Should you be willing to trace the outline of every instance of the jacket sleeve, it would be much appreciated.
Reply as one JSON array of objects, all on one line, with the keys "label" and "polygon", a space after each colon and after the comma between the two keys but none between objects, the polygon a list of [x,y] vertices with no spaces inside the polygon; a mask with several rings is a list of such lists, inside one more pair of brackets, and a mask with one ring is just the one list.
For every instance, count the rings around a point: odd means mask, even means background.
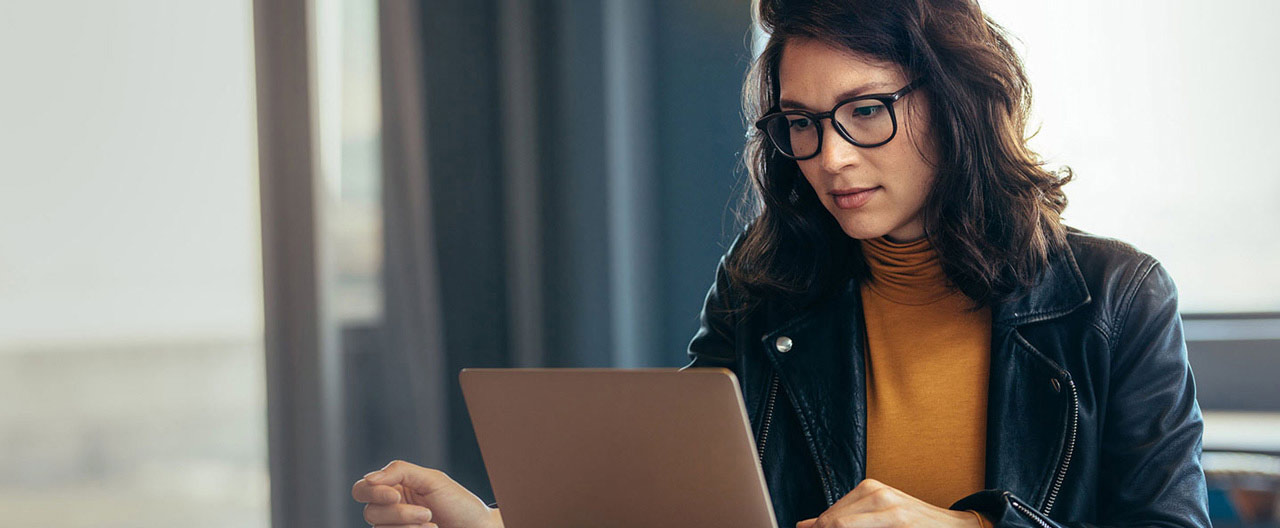
[{"label": "jacket sleeve", "polygon": [[1021,498],[1002,490],[986,490],[957,501],[950,509],[981,511],[998,528],[1029,527],[1143,526],[1158,527],[1209,527],[1207,488],[1201,462],[1203,423],[1188,359],[1178,308],[1176,286],[1160,264],[1150,259],[1134,281],[1127,302],[1121,302],[1112,339],[1112,357],[1109,401],[1102,433],[1098,487],[1098,518],[1095,525],[1072,519],[1056,521],[1046,517]]}]

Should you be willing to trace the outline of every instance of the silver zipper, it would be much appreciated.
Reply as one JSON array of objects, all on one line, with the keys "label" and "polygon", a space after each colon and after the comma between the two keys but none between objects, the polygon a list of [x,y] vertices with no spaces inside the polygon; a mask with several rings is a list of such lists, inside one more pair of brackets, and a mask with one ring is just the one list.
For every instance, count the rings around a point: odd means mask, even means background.
[{"label": "silver zipper", "polygon": [[763,467],[765,450],[765,444],[768,438],[768,434],[774,410],[776,395],[778,387],[778,376],[775,372],[772,377],[765,412],[765,416],[762,424],[760,436],[758,443],[759,458]]},{"label": "silver zipper", "polygon": [[[829,467],[825,464],[819,464],[820,472],[820,480],[824,488],[824,493],[827,497],[828,506],[832,506],[836,501],[835,497],[833,497],[831,491],[832,487],[827,480],[827,475],[830,471]],[[817,463],[817,456],[815,453],[815,463]]]},{"label": "silver zipper", "polygon": [[1048,516],[1053,507],[1057,497],[1060,491],[1072,458],[1077,435],[1079,409],[1077,392],[1073,380],[1067,378],[1067,384],[1071,394],[1072,404],[1071,427],[1067,445],[1060,465],[1054,479],[1050,492],[1042,509],[1043,515]]},{"label": "silver zipper", "polygon": [[[775,372],[771,379],[769,395],[766,405],[765,414],[761,429],[760,438],[757,442],[762,468],[764,464],[764,455],[775,404],[779,383],[779,375]],[[821,483],[829,507],[834,501],[831,495],[831,487],[827,479],[829,468],[818,459],[817,454],[813,453],[813,460],[818,471]]]},{"label": "silver zipper", "polygon": [[1007,494],[1006,493],[1006,498],[1013,507],[1032,519],[1036,524],[1043,528],[1053,528],[1029,508]]}]

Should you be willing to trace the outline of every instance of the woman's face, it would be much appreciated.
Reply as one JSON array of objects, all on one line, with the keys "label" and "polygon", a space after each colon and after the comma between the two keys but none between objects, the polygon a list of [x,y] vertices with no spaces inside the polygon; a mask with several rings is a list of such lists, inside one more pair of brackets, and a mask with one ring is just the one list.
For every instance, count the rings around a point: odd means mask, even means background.
[{"label": "woman's face", "polygon": [[[923,91],[916,89],[897,101],[894,108],[898,123],[897,133],[890,142],[872,149],[854,146],[838,134],[826,118],[818,125],[823,127],[821,149],[815,157],[797,162],[802,173],[828,211],[833,215],[847,235],[858,240],[887,236],[894,241],[910,241],[924,236],[921,210],[937,172],[929,160],[936,159],[936,148],[928,121],[928,102]],[[858,95],[896,92],[912,81],[896,65],[872,62],[814,40],[798,39],[786,43],[780,60],[779,71],[781,109],[825,112],[841,101]]]}]

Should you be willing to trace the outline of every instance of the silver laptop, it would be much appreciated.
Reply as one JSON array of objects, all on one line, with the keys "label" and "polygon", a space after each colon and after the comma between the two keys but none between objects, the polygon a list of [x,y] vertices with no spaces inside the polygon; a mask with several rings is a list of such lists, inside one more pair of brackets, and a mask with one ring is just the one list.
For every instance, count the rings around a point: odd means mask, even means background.
[{"label": "silver laptop", "polygon": [[488,473],[506,528],[624,528],[733,526],[739,528],[777,528],[736,377],[724,368],[692,369],[463,369],[459,378]]}]

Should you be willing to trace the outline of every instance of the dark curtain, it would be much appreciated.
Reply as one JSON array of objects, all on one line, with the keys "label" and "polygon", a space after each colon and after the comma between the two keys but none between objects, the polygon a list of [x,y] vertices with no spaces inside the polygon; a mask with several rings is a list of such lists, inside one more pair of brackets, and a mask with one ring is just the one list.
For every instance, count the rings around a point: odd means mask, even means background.
[{"label": "dark curtain", "polygon": [[[464,367],[680,366],[718,258],[736,230],[731,211],[742,176],[738,162],[744,136],[738,93],[750,58],[749,1],[683,1],[455,0],[421,3],[387,0],[381,3],[384,158],[383,194],[385,315],[382,325],[345,329],[349,472],[354,478],[396,457],[443,470],[487,501],[493,498],[457,380]],[[361,511],[353,506],[350,520],[357,523]]]}]

